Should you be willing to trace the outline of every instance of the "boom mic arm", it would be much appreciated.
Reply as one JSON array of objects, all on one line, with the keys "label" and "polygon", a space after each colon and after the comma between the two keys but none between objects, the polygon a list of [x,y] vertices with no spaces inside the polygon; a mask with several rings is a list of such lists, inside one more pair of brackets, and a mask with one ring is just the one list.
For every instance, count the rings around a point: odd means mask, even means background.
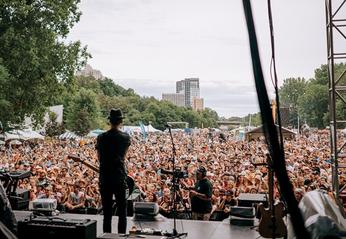
[{"label": "boom mic arm", "polygon": [[167,128],[172,128],[172,125],[168,123],[167,122],[164,126]]}]

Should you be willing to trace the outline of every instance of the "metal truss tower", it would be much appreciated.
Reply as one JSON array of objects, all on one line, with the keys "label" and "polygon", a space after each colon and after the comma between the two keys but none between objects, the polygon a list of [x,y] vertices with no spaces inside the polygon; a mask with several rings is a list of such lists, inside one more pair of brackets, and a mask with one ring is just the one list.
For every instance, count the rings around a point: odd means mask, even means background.
[{"label": "metal truss tower", "polygon": [[338,61],[345,61],[346,57],[346,51],[343,52],[334,45],[336,37],[340,37],[344,41],[344,45],[346,45],[346,35],[344,32],[346,25],[346,19],[341,17],[340,16],[341,10],[346,7],[346,0],[325,0],[326,21],[328,60],[329,95],[329,105],[330,127],[330,144],[331,150],[332,172],[332,186],[334,193],[334,195],[338,202],[341,210],[345,215],[345,211],[340,200],[340,192],[346,189],[344,185],[341,189],[339,183],[339,173],[342,168],[346,168],[346,164],[341,163],[341,158],[346,157],[346,142],[342,132],[341,132],[336,129],[345,128],[346,118],[341,119],[336,113],[336,107],[337,103],[343,105],[343,108],[346,107],[346,99],[345,95],[346,91],[346,81],[343,79],[346,73],[346,69],[337,75],[335,71],[334,64]]}]

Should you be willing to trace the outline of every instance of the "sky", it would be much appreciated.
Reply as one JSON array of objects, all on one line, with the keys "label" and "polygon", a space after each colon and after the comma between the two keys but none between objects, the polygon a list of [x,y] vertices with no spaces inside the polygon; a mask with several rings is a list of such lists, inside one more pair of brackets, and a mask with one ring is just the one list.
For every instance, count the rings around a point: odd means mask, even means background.
[{"label": "sky", "polygon": [[[158,99],[162,99],[162,93],[175,93],[175,82],[186,78],[199,77],[201,94],[204,99],[205,106],[216,110],[219,115],[225,117],[242,116],[259,111],[254,84],[246,25],[241,0],[82,0],[80,6],[82,13],[80,21],[71,30],[68,40],[80,40],[83,45],[87,45],[88,51],[92,56],[88,63],[121,86],[134,89],[141,96],[153,96]],[[272,7],[276,52],[277,73],[280,86],[285,78],[298,77],[313,78],[315,68],[327,63],[327,52],[324,0],[276,0],[272,2]],[[273,91],[269,71],[271,51],[267,7],[267,0],[255,0],[252,4],[263,69],[268,89],[272,96]]]}]

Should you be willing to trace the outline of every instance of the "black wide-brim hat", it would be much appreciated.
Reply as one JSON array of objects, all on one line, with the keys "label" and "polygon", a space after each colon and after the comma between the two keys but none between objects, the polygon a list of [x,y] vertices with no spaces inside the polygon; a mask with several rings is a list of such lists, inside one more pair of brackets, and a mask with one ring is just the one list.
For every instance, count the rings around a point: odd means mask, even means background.
[{"label": "black wide-brim hat", "polygon": [[124,119],[125,117],[123,115],[122,111],[119,109],[113,109],[115,108],[111,109],[108,117],[109,120],[115,120]]}]

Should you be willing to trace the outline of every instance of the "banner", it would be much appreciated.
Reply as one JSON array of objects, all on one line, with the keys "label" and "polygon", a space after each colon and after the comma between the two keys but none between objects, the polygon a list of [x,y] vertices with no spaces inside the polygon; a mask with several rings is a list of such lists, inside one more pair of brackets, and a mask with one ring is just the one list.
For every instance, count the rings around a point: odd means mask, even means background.
[{"label": "banner", "polygon": [[141,129],[141,132],[143,136],[143,138],[146,142],[147,137],[147,133],[146,133],[144,124],[143,124],[140,120],[139,125]]}]

